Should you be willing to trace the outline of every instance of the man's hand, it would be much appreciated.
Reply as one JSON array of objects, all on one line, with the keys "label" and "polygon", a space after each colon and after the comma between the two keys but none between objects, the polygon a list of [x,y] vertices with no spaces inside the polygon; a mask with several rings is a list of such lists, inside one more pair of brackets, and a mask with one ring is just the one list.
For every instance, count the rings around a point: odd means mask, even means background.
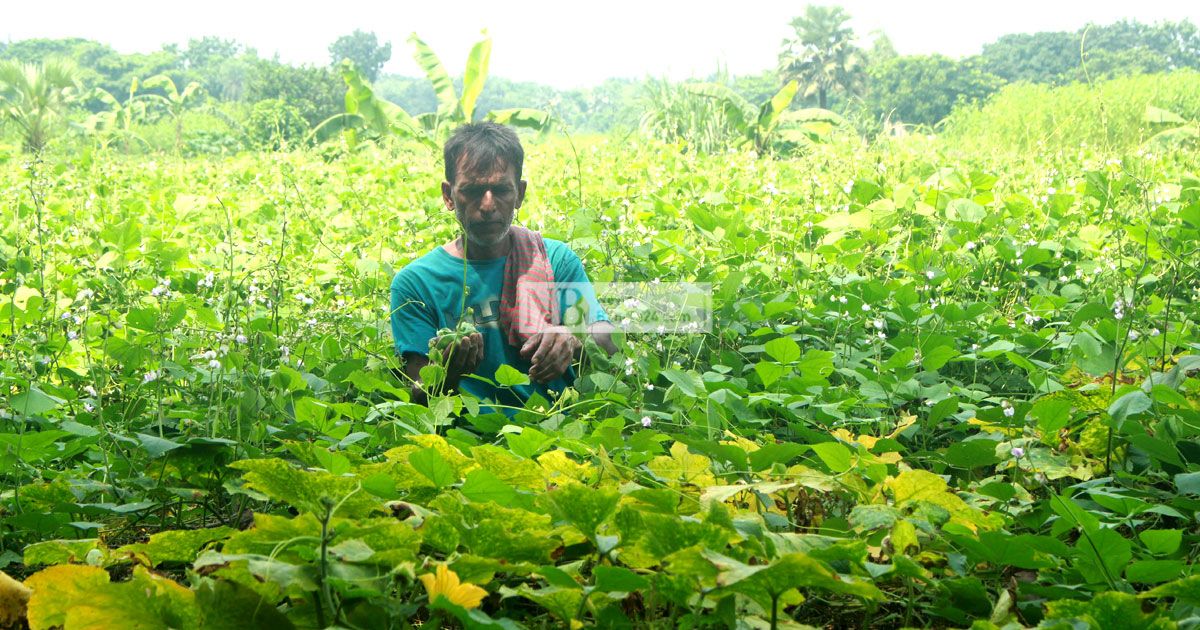
[{"label": "man's hand", "polygon": [[582,348],[581,342],[564,326],[555,326],[546,328],[530,337],[520,350],[521,356],[531,361],[529,376],[531,381],[546,383],[562,376]]},{"label": "man's hand", "polygon": [[[481,333],[476,332],[461,338],[457,343],[449,346],[442,352],[449,357],[447,364],[447,385],[451,387],[457,387],[458,382],[462,376],[474,372],[482,362],[483,356],[483,339]],[[439,345],[440,338],[430,339],[429,345],[430,350]]]}]

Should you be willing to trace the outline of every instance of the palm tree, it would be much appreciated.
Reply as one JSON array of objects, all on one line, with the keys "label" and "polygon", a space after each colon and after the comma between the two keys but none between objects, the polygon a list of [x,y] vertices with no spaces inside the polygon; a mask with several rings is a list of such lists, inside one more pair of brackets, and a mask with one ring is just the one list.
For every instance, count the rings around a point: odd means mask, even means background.
[{"label": "palm tree", "polygon": [[39,152],[48,142],[53,132],[56,120],[64,115],[79,94],[80,85],[75,67],[68,60],[48,59],[38,65],[9,61],[0,62],[0,121],[14,124],[20,130],[23,151]]},{"label": "palm tree", "polygon": [[808,5],[804,15],[792,20],[790,24],[795,32],[795,36],[784,41],[779,60],[780,79],[785,83],[795,79],[803,88],[805,98],[816,93],[820,109],[827,108],[829,94],[837,88],[852,93],[858,89],[862,80],[863,55],[860,49],[852,44],[853,32],[846,24],[849,17],[842,8]]}]

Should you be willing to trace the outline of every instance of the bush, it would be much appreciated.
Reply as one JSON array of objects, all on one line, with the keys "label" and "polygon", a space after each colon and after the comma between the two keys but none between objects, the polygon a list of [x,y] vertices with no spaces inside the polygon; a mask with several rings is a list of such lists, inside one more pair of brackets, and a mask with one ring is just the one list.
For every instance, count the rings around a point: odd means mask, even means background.
[{"label": "bush", "polygon": [[1023,152],[1043,146],[1049,150],[1077,147],[1081,144],[1118,149],[1136,146],[1158,131],[1143,121],[1146,105],[1153,105],[1165,109],[1191,120],[1200,117],[1200,73],[1193,70],[1180,70],[1170,73],[1124,77],[1090,84],[1076,83],[1060,87],[1022,83],[1007,85],[981,105],[958,108],[945,120],[945,135],[949,141],[969,150],[978,151],[1009,150]]},{"label": "bush", "polygon": [[254,146],[269,150],[280,150],[293,146],[302,141],[310,128],[298,109],[278,99],[267,99],[258,102],[253,106],[246,124],[248,137]]}]

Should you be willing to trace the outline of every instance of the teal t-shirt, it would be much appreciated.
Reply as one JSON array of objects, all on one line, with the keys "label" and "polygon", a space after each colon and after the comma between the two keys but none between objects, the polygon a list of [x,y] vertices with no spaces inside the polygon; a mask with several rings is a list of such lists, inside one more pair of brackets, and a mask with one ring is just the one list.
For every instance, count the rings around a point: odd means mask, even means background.
[{"label": "teal t-shirt", "polygon": [[[463,262],[440,246],[406,266],[394,275],[390,290],[391,328],[396,352],[427,355],[429,342],[440,328],[454,328],[459,320],[463,281]],[[500,364],[507,364],[527,375],[531,364],[519,355],[519,348],[509,345],[499,323],[499,308],[507,256],[493,259],[468,261],[466,279],[468,288],[467,306],[474,309],[474,323],[483,335],[484,357],[475,374],[493,381]],[[590,323],[607,319],[577,255],[563,241],[544,239],[556,283],[583,283],[584,291],[561,291],[561,313],[567,313],[582,300],[586,320]],[[549,391],[561,392],[574,381],[574,372],[570,368],[564,376],[549,383],[499,388],[465,375],[460,382],[460,389],[482,400],[520,408],[535,391],[548,400],[554,396]],[[509,416],[516,411],[503,409]]]}]

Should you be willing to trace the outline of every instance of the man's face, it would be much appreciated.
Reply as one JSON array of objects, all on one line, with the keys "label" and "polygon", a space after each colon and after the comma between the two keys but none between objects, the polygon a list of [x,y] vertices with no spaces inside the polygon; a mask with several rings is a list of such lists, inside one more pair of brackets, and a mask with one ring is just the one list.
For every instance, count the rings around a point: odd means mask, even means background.
[{"label": "man's face", "polygon": [[517,179],[515,167],[499,161],[488,164],[477,164],[470,168],[466,166],[467,159],[464,155],[459,161],[454,182],[446,182],[442,184],[443,199],[449,209],[453,210],[471,246],[482,247],[493,247],[507,237],[517,208],[521,207],[526,187],[526,181]]}]

